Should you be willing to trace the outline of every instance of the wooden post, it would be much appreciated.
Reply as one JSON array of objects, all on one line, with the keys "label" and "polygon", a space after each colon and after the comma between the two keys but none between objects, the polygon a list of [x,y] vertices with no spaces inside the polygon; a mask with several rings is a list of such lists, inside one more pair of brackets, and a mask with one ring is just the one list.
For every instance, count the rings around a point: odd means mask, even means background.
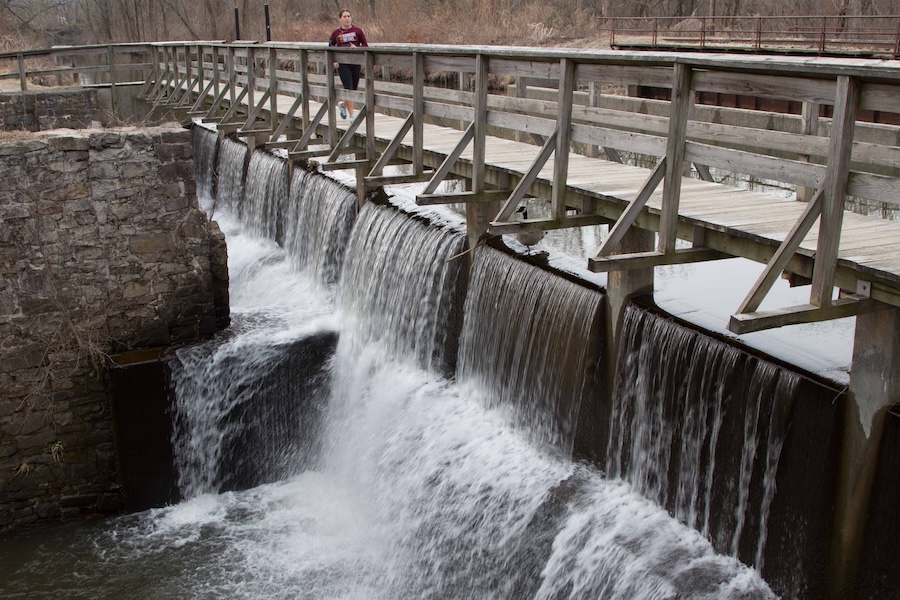
[{"label": "wooden post", "polygon": [[299,50],[299,68],[301,75],[301,95],[303,99],[301,111],[302,117],[302,130],[305,131],[311,120],[309,100],[310,91],[309,84],[309,73],[308,75],[309,65],[308,52],[305,50]]},{"label": "wooden post", "polygon": [[247,106],[248,112],[253,110],[255,107],[255,73],[255,51],[253,47],[247,47],[247,57],[246,61],[247,65]]},{"label": "wooden post", "polygon": [[[473,149],[472,176],[469,187],[470,191],[481,192],[485,191],[485,141],[487,129],[487,111],[488,77],[489,62],[486,56],[478,54],[476,58],[475,75],[474,122],[474,130],[472,143]],[[469,248],[474,248],[477,244],[486,230],[491,219],[501,208],[502,202],[493,203],[466,203],[466,214],[467,236]],[[509,183],[506,174],[500,174],[501,188]]]},{"label": "wooden post", "polygon": [[18,53],[17,56],[18,70],[19,74],[20,84],[21,91],[27,91],[27,78],[26,74],[24,61],[24,57],[22,53]]},{"label": "wooden post", "polygon": [[846,193],[849,176],[849,165],[855,126],[856,111],[860,89],[859,80],[847,76],[840,76],[837,81],[835,104],[828,158],[823,188],[824,194],[812,283],[810,303],[817,306],[824,307],[831,305]]},{"label": "wooden post", "polygon": [[487,129],[487,106],[489,58],[479,53],[476,59],[474,121],[475,125],[473,138],[472,191],[477,193],[485,191],[485,144]]},{"label": "wooden post", "polygon": [[[575,438],[575,451],[578,456],[603,464],[606,459],[606,441],[609,437],[609,423],[612,416],[619,351],[622,334],[622,326],[625,316],[625,309],[632,298],[653,293],[653,267],[639,269],[627,269],[611,271],[607,274],[606,294],[604,346],[602,351],[605,383],[601,396],[593,402],[583,401],[578,417],[578,427]],[[631,226],[616,248],[616,254],[647,252],[653,250],[654,232]]]},{"label": "wooden post", "polygon": [[366,114],[366,158],[369,162],[370,168],[378,158],[375,142],[375,76],[375,55],[370,51],[365,51],[365,106],[367,107]]},{"label": "wooden post", "polygon": [[666,153],[666,171],[663,186],[662,213],[660,218],[658,246],[657,251],[663,253],[672,253],[675,249],[683,165],[685,150],[685,140],[688,117],[693,103],[691,87],[692,69],[681,63],[676,63],[674,68],[669,123],[669,130]]},{"label": "wooden post", "polygon": [[843,438],[835,507],[834,535],[831,551],[831,565],[827,587],[830,600],[839,600],[855,597],[860,556],[886,415],[890,407],[900,403],[900,309],[892,307],[875,312],[857,316],[849,392],[850,399],[846,407]]},{"label": "wooden post", "polygon": [[220,91],[220,77],[219,64],[218,49],[215,45],[211,45],[211,57],[213,72],[213,82],[214,98],[218,98]]},{"label": "wooden post", "polygon": [[413,52],[413,111],[414,115],[413,126],[413,173],[420,176],[423,172],[424,120],[424,93],[425,81],[424,58],[422,52]]},{"label": "wooden post", "polygon": [[277,95],[278,89],[277,66],[277,57],[275,47],[270,47],[268,54],[269,78],[269,89],[270,93],[269,100],[270,109],[269,120],[269,125],[272,131],[276,130],[279,124],[278,121],[279,115],[277,109]]},{"label": "wooden post", "polygon": [[[801,134],[811,136],[817,135],[818,129],[818,120],[819,104],[810,102],[803,102],[801,116]],[[806,186],[798,186],[797,191],[797,201],[809,202],[815,190]],[[809,162],[811,156],[807,155],[798,155],[798,160],[802,162]]]},{"label": "wooden post", "polygon": [[556,147],[554,155],[554,165],[553,182],[551,196],[551,217],[557,219],[563,219],[566,215],[566,186],[571,134],[571,120],[572,116],[575,80],[575,64],[571,59],[563,58],[560,62],[560,84],[558,93],[557,116],[557,132]]},{"label": "wooden post", "polygon": [[335,84],[335,71],[334,67],[335,57],[335,53],[331,50],[326,50],[326,56],[325,69],[328,104],[328,143],[331,148],[335,147],[338,140],[336,120],[336,114],[337,92]]}]

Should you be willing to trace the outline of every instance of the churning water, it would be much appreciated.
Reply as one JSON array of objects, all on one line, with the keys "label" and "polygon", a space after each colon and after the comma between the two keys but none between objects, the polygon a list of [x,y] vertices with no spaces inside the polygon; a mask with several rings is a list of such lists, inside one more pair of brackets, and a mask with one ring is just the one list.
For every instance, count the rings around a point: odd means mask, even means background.
[{"label": "churning water", "polygon": [[[56,597],[365,599],[774,598],[756,571],[713,551],[707,540],[620,480],[610,480],[595,468],[570,461],[559,449],[571,446],[571,408],[553,395],[562,384],[581,389],[564,374],[585,376],[585,355],[531,357],[546,345],[539,331],[547,327],[571,345],[580,344],[597,308],[598,293],[540,280],[551,276],[482,248],[473,259],[477,280],[468,289],[461,274],[464,233],[450,225],[432,225],[389,206],[367,205],[353,227],[301,231],[264,221],[273,208],[292,215],[286,198],[249,199],[243,212],[219,198],[217,213],[228,240],[233,326],[215,341],[179,353],[172,367],[177,389],[177,450],[184,501],[176,505],[92,524],[12,537],[2,549],[0,596],[12,598]],[[342,236],[347,253],[327,268],[317,259],[289,255],[291,248],[321,247],[327,240],[273,241],[288,234]],[[573,305],[549,310],[539,300],[566,296]],[[537,397],[542,416],[529,415],[522,395]],[[344,194],[330,194],[302,201],[346,203]],[[518,304],[500,296],[498,286],[529,299]],[[446,376],[458,359],[459,379]],[[545,363],[563,374],[539,373]],[[517,346],[511,358],[501,352],[509,344]],[[334,264],[341,265],[340,278],[332,278]],[[346,206],[326,209],[343,216]],[[460,348],[452,341],[463,331]],[[528,386],[549,386],[539,393]]]}]

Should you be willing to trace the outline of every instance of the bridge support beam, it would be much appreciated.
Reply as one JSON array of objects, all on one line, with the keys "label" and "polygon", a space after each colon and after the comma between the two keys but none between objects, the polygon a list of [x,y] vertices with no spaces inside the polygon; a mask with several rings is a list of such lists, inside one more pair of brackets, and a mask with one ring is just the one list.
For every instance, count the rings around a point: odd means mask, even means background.
[{"label": "bridge support beam", "polygon": [[846,406],[843,442],[835,508],[830,574],[832,579],[828,584],[829,596],[832,600],[856,597],[857,574],[860,562],[868,511],[886,416],[889,409],[900,402],[900,308],[890,308],[857,316],[849,394],[850,400]]},{"label": "bridge support beam", "polygon": [[[600,406],[582,407],[582,413],[587,409],[594,414],[581,414],[578,422],[584,423],[598,435],[594,439],[608,440],[617,372],[617,360],[625,308],[629,300],[634,297],[652,293],[654,288],[654,267],[608,271],[606,301],[605,346],[604,351],[606,358],[602,361],[605,365],[604,382]],[[655,242],[655,233],[632,226],[626,231],[615,251],[619,253],[636,253],[653,251]],[[603,465],[606,461],[606,447],[581,449],[580,454],[586,454]]]}]

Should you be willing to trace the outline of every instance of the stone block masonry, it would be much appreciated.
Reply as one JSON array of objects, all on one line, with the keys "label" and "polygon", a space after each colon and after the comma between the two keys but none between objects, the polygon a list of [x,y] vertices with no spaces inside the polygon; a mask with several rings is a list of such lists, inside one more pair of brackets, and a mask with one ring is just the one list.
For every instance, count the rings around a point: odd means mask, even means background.
[{"label": "stone block masonry", "polygon": [[43,131],[62,128],[77,129],[90,128],[101,112],[97,90],[74,87],[50,91],[28,92],[8,92],[0,93],[0,117],[2,121],[1,130]]},{"label": "stone block masonry", "polygon": [[224,256],[211,257],[211,246],[224,253],[220,231],[200,210],[195,196],[191,133],[175,125],[142,129],[60,131],[0,138],[0,529],[120,509],[123,505],[110,408],[109,355],[134,349],[163,347],[194,342],[228,324],[227,307],[216,306],[213,290],[222,287]]}]

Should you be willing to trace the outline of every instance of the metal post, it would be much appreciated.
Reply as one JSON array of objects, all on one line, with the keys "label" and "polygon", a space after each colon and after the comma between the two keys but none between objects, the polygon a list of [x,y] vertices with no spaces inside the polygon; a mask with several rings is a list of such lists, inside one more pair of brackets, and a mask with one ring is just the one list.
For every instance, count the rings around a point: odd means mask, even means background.
[{"label": "metal post", "polygon": [[234,9],[235,31],[235,40],[241,40],[240,27],[239,10],[236,6]]},{"label": "metal post", "polygon": [[264,7],[265,20],[266,36],[266,41],[271,41],[270,15],[269,10],[269,4],[265,4]]}]

